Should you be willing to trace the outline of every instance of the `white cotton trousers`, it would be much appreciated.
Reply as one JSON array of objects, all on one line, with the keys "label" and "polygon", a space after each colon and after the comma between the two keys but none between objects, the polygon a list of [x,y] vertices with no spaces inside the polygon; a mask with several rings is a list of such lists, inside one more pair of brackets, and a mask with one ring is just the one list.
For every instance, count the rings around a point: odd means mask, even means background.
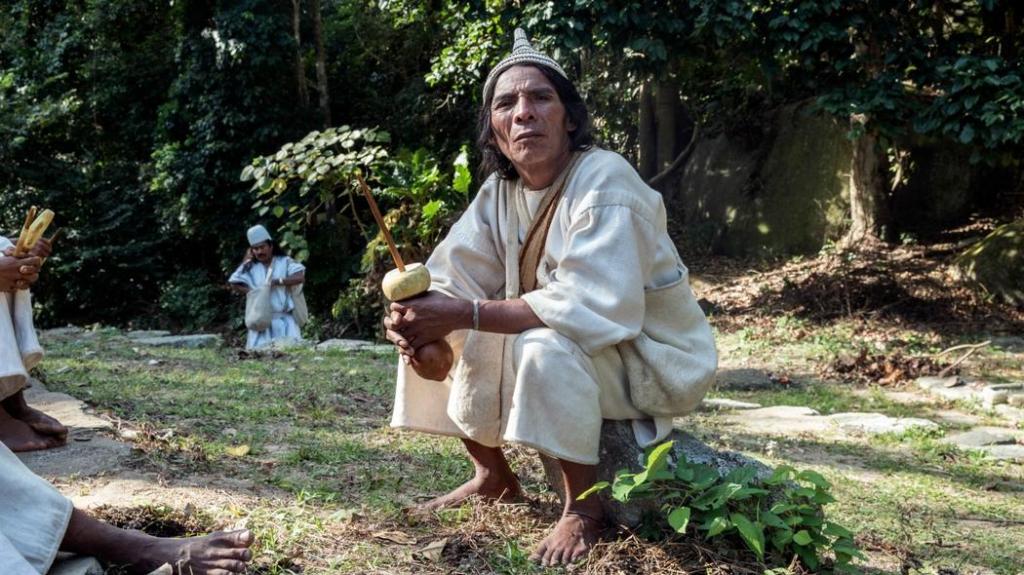
[{"label": "white cotton trousers", "polygon": [[[609,347],[594,355],[588,355],[573,341],[550,328],[537,328],[515,335],[483,334],[472,332],[474,336],[494,338],[496,351],[472,360],[462,354],[465,332],[457,332],[448,338],[456,355],[455,378],[467,378],[469,385],[457,383],[451,376],[444,382],[429,381],[419,377],[412,368],[400,360],[392,427],[466,438],[493,448],[509,441],[528,446],[550,456],[576,463],[591,465],[598,463],[600,431],[603,419],[632,420],[639,444],[648,445],[667,435],[671,428],[671,421],[653,420],[635,408],[630,401],[624,367],[616,349]],[[501,405],[495,412],[481,414],[475,406]],[[485,363],[496,357],[502,364],[489,370]],[[472,395],[497,395],[476,403]],[[469,360],[482,365],[465,365]]]},{"label": "white cotton trousers", "polygon": [[14,292],[0,292],[0,399],[5,399],[26,387],[28,383],[28,371],[37,365],[43,357],[43,352],[36,335],[32,318],[32,306],[30,293],[27,289]]},{"label": "white cotton trousers", "polygon": [[0,442],[0,571],[5,575],[43,575],[49,570],[56,556],[68,525],[73,508],[71,501],[64,497],[46,481],[34,474],[4,445]]},{"label": "white cotton trousers", "polygon": [[246,349],[255,349],[268,346],[275,342],[282,343],[301,341],[301,330],[291,312],[274,312],[270,327],[262,331],[248,330],[247,337]]}]

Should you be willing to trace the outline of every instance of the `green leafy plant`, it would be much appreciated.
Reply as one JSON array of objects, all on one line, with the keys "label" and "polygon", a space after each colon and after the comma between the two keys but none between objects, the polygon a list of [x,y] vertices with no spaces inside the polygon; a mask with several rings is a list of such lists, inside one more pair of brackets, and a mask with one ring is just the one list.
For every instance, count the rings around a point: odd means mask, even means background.
[{"label": "green leafy plant", "polygon": [[789,466],[780,466],[768,478],[758,479],[756,467],[740,466],[722,477],[714,467],[681,459],[670,466],[673,442],[669,441],[649,450],[644,469],[636,473],[621,470],[612,481],[599,482],[580,495],[581,499],[609,488],[613,500],[625,503],[635,499],[652,498],[660,502],[665,521],[672,532],[683,534],[689,530],[708,539],[732,535],[738,536],[760,561],[783,564],[796,555],[807,568],[816,569],[820,567],[827,552],[833,553],[835,570],[852,570],[851,560],[864,557],[854,543],[851,531],[824,516],[822,506],[834,501],[829,482],[819,473],[809,470],[799,471]]}]

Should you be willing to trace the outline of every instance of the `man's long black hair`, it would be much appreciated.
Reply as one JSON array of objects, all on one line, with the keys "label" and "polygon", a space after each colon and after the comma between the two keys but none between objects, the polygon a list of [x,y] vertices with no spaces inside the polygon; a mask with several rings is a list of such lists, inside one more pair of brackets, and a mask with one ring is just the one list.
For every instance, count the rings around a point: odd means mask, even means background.
[{"label": "man's long black hair", "polygon": [[[522,63],[516,65],[536,67],[551,82],[565,108],[568,120],[576,128],[569,132],[570,151],[588,150],[594,143],[588,110],[574,84],[547,66],[530,63]],[[491,106],[494,96],[493,87],[491,93],[487,95],[479,110],[478,117],[478,131],[477,146],[481,154],[481,160],[478,172],[479,181],[483,182],[495,171],[502,179],[517,179],[519,175],[511,162],[500,150],[495,140],[491,124]]]}]

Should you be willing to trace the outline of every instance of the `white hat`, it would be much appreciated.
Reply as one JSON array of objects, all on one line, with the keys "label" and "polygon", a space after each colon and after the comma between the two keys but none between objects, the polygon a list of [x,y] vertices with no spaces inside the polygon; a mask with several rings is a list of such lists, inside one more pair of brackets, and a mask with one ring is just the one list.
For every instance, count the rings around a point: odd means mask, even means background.
[{"label": "white hat", "polygon": [[272,238],[266,228],[261,225],[254,225],[247,230],[247,239],[251,247],[271,240]]},{"label": "white hat", "polygon": [[536,64],[550,68],[564,78],[569,78],[561,66],[551,58],[533,48],[524,30],[516,28],[514,32],[514,46],[511,54],[497,64],[490,72],[486,80],[483,91],[484,102],[493,89],[498,76],[509,68],[526,63]]}]

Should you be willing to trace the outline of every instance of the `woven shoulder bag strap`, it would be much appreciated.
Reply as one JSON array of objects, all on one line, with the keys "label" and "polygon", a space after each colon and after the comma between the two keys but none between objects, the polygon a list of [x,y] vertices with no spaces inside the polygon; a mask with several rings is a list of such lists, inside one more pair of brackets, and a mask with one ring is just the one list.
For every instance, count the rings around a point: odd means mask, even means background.
[{"label": "woven shoulder bag strap", "polygon": [[561,197],[581,155],[580,153],[574,153],[554,190],[542,199],[536,215],[531,223],[519,255],[520,290],[522,294],[530,292],[537,288],[537,271],[544,252],[547,236]]}]

